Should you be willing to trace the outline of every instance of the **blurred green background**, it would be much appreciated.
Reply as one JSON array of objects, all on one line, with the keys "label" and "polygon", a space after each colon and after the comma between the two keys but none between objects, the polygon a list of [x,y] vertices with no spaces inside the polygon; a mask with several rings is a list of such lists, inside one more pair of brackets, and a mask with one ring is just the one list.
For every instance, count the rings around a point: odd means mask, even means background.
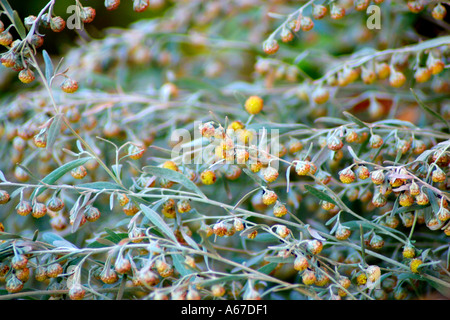
[{"label": "blurred green background", "polygon": [[[104,4],[104,0],[79,0],[83,6],[90,6],[96,9],[96,17],[92,23],[85,25],[87,34],[93,38],[102,38],[104,35],[104,30],[110,27],[121,28],[125,28],[134,22],[145,18],[149,18],[161,15],[167,7],[167,4],[159,8],[153,8],[140,13],[133,11],[133,2],[130,0],[122,0],[118,9],[113,11],[106,11]],[[52,54],[61,54],[68,46],[73,45],[74,41],[79,37],[78,33],[74,30],[70,30],[66,29],[58,34],[41,28],[41,32],[45,33],[46,37],[46,50]],[[48,0],[8,0],[14,10],[17,10],[22,20],[29,15],[37,15],[48,2]],[[57,0],[54,9],[54,14],[62,17],[66,20],[71,14],[66,12],[68,7],[75,4],[75,0]],[[5,20],[4,16],[1,21]]]}]

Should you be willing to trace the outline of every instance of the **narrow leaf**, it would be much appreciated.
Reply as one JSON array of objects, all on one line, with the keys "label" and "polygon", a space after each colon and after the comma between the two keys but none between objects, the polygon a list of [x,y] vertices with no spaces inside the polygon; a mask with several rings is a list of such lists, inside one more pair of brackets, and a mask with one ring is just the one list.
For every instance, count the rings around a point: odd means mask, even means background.
[{"label": "narrow leaf", "polygon": [[368,126],[363,122],[348,112],[346,111],[343,112],[343,113],[349,120],[353,122],[359,126],[363,128],[368,128]]},{"label": "narrow leaf", "polygon": [[18,33],[22,39],[25,39],[26,37],[26,30],[16,10],[15,12],[14,10],[13,15],[14,25]]},{"label": "narrow leaf", "polygon": [[[56,169],[49,174],[44,178],[43,177],[42,182],[46,184],[50,184],[50,185],[54,183],[68,172],[77,167],[86,163],[89,159],[90,161],[91,157],[85,157],[83,158],[77,159],[65,164],[62,166]],[[40,194],[45,190],[48,188],[44,187],[39,187],[33,191],[33,195],[32,193],[31,198],[32,199]]]},{"label": "narrow leaf", "polygon": [[76,187],[83,188],[93,189],[100,190],[115,190],[119,189],[124,190],[124,188],[115,183],[111,182],[103,181],[97,181],[95,182],[87,183],[76,185]]},{"label": "narrow leaf", "polygon": [[321,236],[318,232],[318,231],[312,228],[311,226],[307,225],[306,227],[308,231],[311,236],[312,237],[318,240],[325,241],[327,240]]},{"label": "narrow leaf", "polygon": [[256,174],[250,170],[246,168],[241,169],[253,180],[259,185],[262,186],[266,186],[267,184],[265,180],[264,180]]},{"label": "narrow leaf", "polygon": [[179,183],[188,189],[195,192],[201,196],[201,197],[206,199],[206,197],[202,191],[188,178],[184,175],[182,173],[165,168],[158,167],[154,166],[143,166],[143,171],[149,174]]},{"label": "narrow leaf", "polygon": [[183,237],[188,244],[193,248],[199,251],[200,251],[200,249],[196,242],[188,235],[186,233],[183,228],[180,228],[180,231]]},{"label": "narrow leaf", "polygon": [[256,131],[263,129],[263,128],[270,132],[272,130],[277,130],[279,134],[282,134],[293,130],[304,129],[310,129],[309,127],[304,124],[298,123],[293,124],[285,123],[275,123],[269,122],[267,123],[257,123],[251,124],[246,128],[248,129],[252,129]]},{"label": "narrow leaf", "polygon": [[278,265],[278,263],[272,262],[271,262],[258,269],[259,272],[266,274],[270,274]]},{"label": "narrow leaf", "polygon": [[26,31],[24,26],[17,12],[13,10],[7,0],[0,0],[0,2],[6,11],[7,14],[11,21],[15,26],[15,28],[22,39],[26,39]]},{"label": "narrow leaf", "polygon": [[268,257],[264,257],[264,260],[269,262],[280,263],[293,263],[295,259],[294,256],[291,256],[286,258],[278,256],[266,256]]},{"label": "narrow leaf", "polygon": [[164,221],[159,214],[152,209],[140,203],[140,207],[142,211],[145,215],[155,226],[172,240],[176,243],[178,243],[178,242],[171,228]]},{"label": "narrow leaf", "polygon": [[61,130],[62,120],[62,116],[61,114],[57,114],[53,119],[50,125],[47,135],[47,142],[46,149],[48,150],[52,148],[56,140],[56,139],[59,135]]},{"label": "narrow leaf", "polygon": [[42,50],[44,51],[42,52],[45,64],[45,74],[47,82],[50,85],[54,72],[54,68],[53,63],[51,59],[46,50]]},{"label": "narrow leaf", "polygon": [[257,187],[259,188],[256,188],[252,190],[243,196],[236,204],[233,208],[233,210],[234,210],[240,206],[246,199],[248,199],[249,196],[255,192],[261,189],[261,188]]},{"label": "narrow leaf", "polygon": [[309,185],[305,185],[304,188],[305,186],[306,191],[310,193],[321,200],[323,200],[334,204],[337,205],[337,204],[334,199],[333,199],[328,195],[324,192],[317,189]]},{"label": "narrow leaf", "polygon": [[448,130],[450,131],[450,126],[449,124],[440,114],[433,110],[422,102],[412,88],[410,88],[411,91],[414,97],[418,103],[419,105],[423,110],[439,120],[445,124],[446,124]]},{"label": "narrow leaf", "polygon": [[108,228],[104,228],[105,232],[109,235],[108,239],[116,244],[118,243],[123,239],[112,230]]},{"label": "narrow leaf", "polygon": [[192,273],[192,271],[187,268],[186,267],[184,263],[184,259],[183,255],[179,254],[175,254],[171,256],[174,264],[175,269],[179,272],[182,277],[183,275],[183,277]]}]

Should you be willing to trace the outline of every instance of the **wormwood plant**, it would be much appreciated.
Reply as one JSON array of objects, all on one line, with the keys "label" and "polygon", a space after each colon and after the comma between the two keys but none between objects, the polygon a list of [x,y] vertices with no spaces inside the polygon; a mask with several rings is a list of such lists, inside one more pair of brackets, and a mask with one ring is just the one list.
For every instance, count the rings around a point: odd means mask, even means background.
[{"label": "wormwood plant", "polygon": [[[85,39],[97,9],[74,0],[74,16],[54,10],[55,0],[51,0],[36,16],[19,17],[6,0],[1,0],[0,35],[2,69],[0,193],[0,274],[2,299],[368,299],[450,298],[450,223],[448,174],[450,162],[449,45],[448,3],[433,1],[342,0],[276,1],[245,0],[223,1],[104,0],[108,11],[132,6],[137,15],[146,9],[160,13],[156,19],[140,20],[126,29],[108,31],[102,39]],[[47,34],[73,28],[74,19],[83,25],[83,41],[75,44],[61,57],[51,57],[45,49]]]}]

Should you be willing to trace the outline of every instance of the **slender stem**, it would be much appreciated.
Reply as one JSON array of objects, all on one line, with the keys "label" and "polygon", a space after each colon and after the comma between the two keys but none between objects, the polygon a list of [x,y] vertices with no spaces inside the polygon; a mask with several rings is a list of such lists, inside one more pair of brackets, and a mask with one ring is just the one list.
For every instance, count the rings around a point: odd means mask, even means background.
[{"label": "slender stem", "polygon": [[[63,122],[67,127],[77,138],[86,148],[95,159],[104,169],[113,180],[119,185],[123,187],[122,181],[117,177],[115,175],[99,157],[97,156],[95,151],[91,147],[72,127],[69,122],[63,114],[62,116]],[[39,74],[51,100],[54,110],[56,114],[61,114],[60,110],[57,106],[51,89],[48,83],[46,78],[42,72],[38,64],[34,55],[31,55],[34,65]]]}]

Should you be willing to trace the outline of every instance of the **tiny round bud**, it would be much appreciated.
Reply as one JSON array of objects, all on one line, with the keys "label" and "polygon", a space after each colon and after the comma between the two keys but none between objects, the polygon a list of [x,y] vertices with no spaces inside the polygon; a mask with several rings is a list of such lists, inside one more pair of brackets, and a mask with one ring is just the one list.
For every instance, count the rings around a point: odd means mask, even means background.
[{"label": "tiny round bud", "polygon": [[24,285],[22,281],[20,281],[13,273],[8,279],[6,283],[5,288],[8,292],[9,293],[15,293],[20,292],[23,288]]},{"label": "tiny round bud", "polygon": [[297,161],[295,169],[297,174],[301,176],[306,175],[310,172],[311,165],[310,164],[308,161]]},{"label": "tiny round bud", "polygon": [[384,241],[381,236],[375,235],[370,239],[369,246],[373,249],[381,249],[384,245]]},{"label": "tiny round bud", "polygon": [[330,13],[331,18],[336,20],[344,17],[346,12],[345,8],[344,8],[333,3],[331,8]]},{"label": "tiny round bud", "polygon": [[70,289],[68,295],[69,293],[69,298],[72,300],[82,300],[84,297],[86,292],[82,286],[78,283],[75,283]]},{"label": "tiny round bud", "polygon": [[30,269],[26,267],[22,269],[15,270],[15,274],[18,279],[24,283],[28,281],[30,273]]},{"label": "tiny round bud", "polygon": [[264,100],[257,96],[252,96],[248,98],[245,103],[245,108],[248,113],[254,115],[259,113],[262,111],[264,104]]},{"label": "tiny round bud", "polygon": [[380,280],[381,272],[381,271],[379,267],[375,265],[371,265],[366,269],[366,273],[370,282],[376,282],[379,278]]},{"label": "tiny round bud", "polygon": [[9,46],[13,41],[13,37],[8,31],[4,31],[0,33],[0,45],[7,46]]},{"label": "tiny round bud", "polygon": [[139,209],[134,203],[130,201],[131,202],[129,202],[123,206],[122,211],[128,216],[134,216],[138,211],[139,213]]},{"label": "tiny round bud", "polygon": [[313,18],[318,20],[324,18],[328,10],[327,9],[325,6],[321,5],[319,5],[313,4],[312,13]]},{"label": "tiny round bud", "polygon": [[96,11],[94,8],[90,7],[84,7],[81,12],[80,17],[82,22],[85,23],[91,23],[94,19],[96,15]]},{"label": "tiny round bud", "polygon": [[0,190],[0,204],[5,204],[9,202],[10,200],[10,196],[8,192],[4,190]]},{"label": "tiny round bud", "polygon": [[55,32],[59,32],[63,31],[66,25],[66,24],[65,20],[61,17],[57,16],[53,17],[52,17],[50,21],[50,26],[51,30]]},{"label": "tiny round bud", "polygon": [[120,4],[120,0],[105,0],[105,2],[104,4],[106,9],[109,11],[117,9]]},{"label": "tiny round bud", "polygon": [[303,284],[307,285],[308,286],[314,284],[316,281],[316,276],[314,272],[308,269],[303,272],[302,279]]},{"label": "tiny round bud", "polygon": [[360,165],[362,166],[358,166],[358,168],[356,170],[356,175],[357,175],[359,179],[364,180],[370,177],[370,172],[367,167]]},{"label": "tiny round bud", "polygon": [[420,0],[412,0],[414,1],[409,1],[407,2],[407,6],[412,13],[418,13],[424,9],[424,5],[422,1]]},{"label": "tiny round bud", "polygon": [[136,160],[140,159],[143,155],[145,152],[145,147],[144,149],[143,145],[139,145],[131,144],[128,148],[128,154],[131,159]]},{"label": "tiny round bud", "polygon": [[437,167],[433,170],[432,175],[432,181],[437,183],[444,182],[446,180],[446,176],[445,172],[441,169]]},{"label": "tiny round bud", "polygon": [[365,273],[361,272],[359,272],[356,278],[356,281],[358,285],[365,285],[367,282],[367,275]]},{"label": "tiny round bud", "polygon": [[131,264],[129,260],[130,259],[125,258],[121,255],[119,255],[114,264],[114,269],[117,273],[122,274],[124,274],[130,271],[131,269]]},{"label": "tiny round bud", "polygon": [[398,88],[404,85],[406,81],[406,77],[405,76],[402,72],[395,70],[391,70],[389,78],[389,83],[392,87],[397,88]]},{"label": "tiny round bud", "polygon": [[335,151],[342,149],[343,145],[343,143],[341,139],[340,139],[336,136],[332,136],[327,139],[327,145],[328,149]]},{"label": "tiny round bud", "polygon": [[100,211],[96,207],[90,206],[84,213],[87,221],[92,222],[93,222],[97,221],[100,217],[101,215]]},{"label": "tiny round bud", "polygon": [[314,26],[314,23],[310,17],[306,16],[302,16],[300,20],[300,27],[302,30],[303,31],[307,31],[311,30]]},{"label": "tiny round bud", "polygon": [[362,11],[366,10],[370,3],[370,0],[356,0],[354,3],[355,10],[358,11]]},{"label": "tiny round bud", "polygon": [[19,202],[19,204],[15,207],[17,213],[22,216],[26,216],[32,212],[32,207],[31,205],[28,201],[24,200],[23,200]]},{"label": "tiny round bud", "polygon": [[415,257],[415,250],[413,246],[409,244],[408,244],[404,246],[402,253],[403,257],[407,259],[411,259]]},{"label": "tiny round bud", "polygon": [[46,272],[46,268],[41,266],[38,266],[34,271],[34,276],[37,281],[42,282],[46,280],[47,278]]},{"label": "tiny round bud", "polygon": [[382,170],[376,170],[371,173],[371,179],[374,184],[379,185],[383,183],[385,179],[385,176]]},{"label": "tiny round bud", "polygon": [[71,94],[77,91],[78,89],[78,82],[75,80],[68,78],[66,78],[61,85],[61,90],[67,93],[69,93]]},{"label": "tiny round bud", "polygon": [[351,233],[351,232],[350,228],[341,225],[340,224],[336,230],[335,236],[336,238],[337,239],[342,241],[347,239],[350,237]]},{"label": "tiny round bud", "polygon": [[63,269],[61,265],[60,264],[55,262],[56,263],[53,263],[48,266],[47,267],[46,272],[46,276],[49,278],[55,278],[61,274],[63,273]]},{"label": "tiny round bud", "polygon": [[32,82],[35,80],[35,76],[33,71],[29,69],[25,69],[21,71],[20,71],[18,75],[19,80],[23,83],[27,84]]},{"label": "tiny round bud", "polygon": [[144,11],[148,8],[150,4],[150,0],[133,0],[133,9],[135,12],[139,12],[139,13]]},{"label": "tiny round bud", "polygon": [[213,233],[217,236],[222,237],[226,235],[228,228],[227,224],[225,222],[221,221],[215,224],[214,223],[213,229]]},{"label": "tiny round bud", "polygon": [[377,76],[380,80],[383,80],[388,78],[390,74],[390,69],[389,64],[388,64],[384,62],[382,63],[377,63],[375,64],[375,68]]},{"label": "tiny round bud", "polygon": [[312,96],[313,101],[317,104],[323,104],[329,100],[329,91],[321,86],[313,91]]},{"label": "tiny round bud", "polygon": [[226,290],[223,285],[219,284],[216,284],[211,287],[211,292],[214,297],[221,297],[225,295],[226,291]]},{"label": "tiny round bud", "polygon": [[45,205],[45,204],[39,202],[35,202],[33,206],[32,212],[32,216],[35,218],[40,218],[45,216],[47,212],[47,208]]},{"label": "tiny round bud", "polygon": [[433,9],[431,15],[432,13],[432,17],[437,20],[443,20],[446,15],[447,12],[445,7],[440,3],[438,3]]},{"label": "tiny round bud", "polygon": [[272,167],[268,167],[264,170],[263,175],[264,179],[268,182],[272,182],[276,180],[277,179],[279,175],[278,170]]},{"label": "tiny round bud", "polygon": [[277,201],[278,197],[276,193],[273,191],[269,190],[265,192],[264,193],[262,197],[262,202],[266,205],[271,205],[275,203]]},{"label": "tiny round bud", "polygon": [[216,181],[216,176],[214,172],[215,171],[208,170],[201,172],[201,180],[204,185],[210,185],[215,183]]},{"label": "tiny round bud", "polygon": [[421,67],[417,69],[414,75],[416,82],[421,83],[428,81],[431,77],[431,71],[427,68],[425,67]]},{"label": "tiny round bud", "polygon": [[287,214],[287,209],[285,205],[278,201],[277,201],[273,209],[273,213],[275,217],[282,217]]},{"label": "tiny round bud", "polygon": [[322,208],[325,210],[329,211],[335,208],[335,204],[332,203],[324,200],[323,199],[320,203]]},{"label": "tiny round bud", "polygon": [[386,226],[394,229],[398,226],[400,222],[398,218],[395,216],[388,216],[387,218],[386,216],[385,224]]},{"label": "tiny round bud", "polygon": [[155,266],[158,272],[161,276],[165,278],[170,276],[173,275],[174,270],[173,267],[164,261],[162,260],[157,260],[155,264]]},{"label": "tiny round bud", "polygon": [[312,254],[316,255],[320,253],[321,252],[323,248],[323,243],[320,241],[315,239],[313,240],[308,240],[306,245],[306,249]]},{"label": "tiny round bud", "polygon": [[410,183],[409,191],[412,196],[416,196],[420,194],[421,192],[419,187],[415,181],[412,181],[411,185]]},{"label": "tiny round bud", "polygon": [[419,273],[419,268],[422,264],[423,263],[422,260],[415,258],[416,259],[412,259],[410,263],[410,270],[414,273]]},{"label": "tiny round bud", "polygon": [[307,261],[306,257],[299,253],[294,261],[294,269],[300,272],[307,269],[309,266],[308,259]]},{"label": "tiny round bud", "polygon": [[117,198],[119,202],[120,207],[121,206],[125,206],[129,201],[128,195],[120,193],[122,194],[119,194]]},{"label": "tiny round bud", "polygon": [[255,173],[259,172],[260,171],[262,167],[262,163],[259,161],[257,161],[250,164],[250,170]]},{"label": "tiny round bud", "polygon": [[346,133],[345,140],[346,142],[351,143],[356,142],[358,138],[358,135],[356,131],[352,129],[348,129]]},{"label": "tiny round bud", "polygon": [[373,197],[372,200],[372,204],[376,207],[382,207],[386,205],[387,201],[387,199],[385,195],[380,192],[376,192]]},{"label": "tiny round bud", "polygon": [[[294,34],[287,28],[283,28],[280,34],[280,39],[281,37],[282,42],[286,43],[292,41],[294,38]],[[294,24],[296,24],[296,22],[294,19]]]},{"label": "tiny round bud", "polygon": [[369,143],[371,148],[379,148],[383,144],[383,140],[382,137],[376,134],[373,134],[370,138]]},{"label": "tiny round bud", "polygon": [[112,284],[117,282],[119,278],[118,275],[114,269],[108,268],[103,268],[103,270],[100,275],[100,280],[106,284]]},{"label": "tiny round bud", "polygon": [[73,178],[78,179],[83,179],[87,174],[86,168],[85,167],[81,165],[71,170],[71,174]]},{"label": "tiny round bud", "polygon": [[145,285],[149,286],[153,286],[157,285],[160,281],[160,279],[157,274],[152,271],[148,268],[145,267],[140,270],[139,271],[138,276],[139,282]]},{"label": "tiny round bud", "polygon": [[199,126],[199,130],[202,136],[207,138],[214,137],[216,132],[216,130],[212,122],[208,122],[204,124],[202,124]]},{"label": "tiny round bud", "polygon": [[11,267],[14,269],[22,269],[26,267],[28,263],[28,260],[26,256],[22,254],[15,254],[11,260]]},{"label": "tiny round bud", "polygon": [[354,182],[356,178],[355,173],[350,169],[352,168],[345,168],[339,172],[339,178],[342,183],[348,184]]},{"label": "tiny round bud", "polygon": [[440,221],[445,222],[450,219],[450,212],[447,208],[443,207],[441,207],[438,212],[437,215],[437,217]]},{"label": "tiny round bud", "polygon": [[184,199],[177,202],[177,208],[178,212],[183,213],[189,212],[191,210],[191,206],[189,200]]},{"label": "tiny round bud", "polygon": [[279,46],[278,42],[274,39],[269,39],[263,42],[263,51],[267,54],[273,54],[277,52],[279,48]]},{"label": "tiny round bud", "polygon": [[280,237],[285,238],[290,234],[290,229],[283,225],[277,225],[276,228],[276,232]]},{"label": "tiny round bud", "polygon": [[[344,289],[348,289],[350,287],[351,283],[350,279],[344,276],[341,276],[339,279],[339,283]],[[338,295],[342,297],[344,297],[348,294],[341,288],[339,288],[338,291]]]},{"label": "tiny round bud", "polygon": [[419,193],[419,194],[415,196],[415,201],[416,199],[417,204],[422,205],[427,205],[429,203],[429,199],[427,195],[423,191]]},{"label": "tiny round bud", "polygon": [[48,209],[49,209],[52,211],[57,212],[63,209],[65,205],[63,201],[59,198],[57,197],[53,197],[49,199],[46,205]]}]

